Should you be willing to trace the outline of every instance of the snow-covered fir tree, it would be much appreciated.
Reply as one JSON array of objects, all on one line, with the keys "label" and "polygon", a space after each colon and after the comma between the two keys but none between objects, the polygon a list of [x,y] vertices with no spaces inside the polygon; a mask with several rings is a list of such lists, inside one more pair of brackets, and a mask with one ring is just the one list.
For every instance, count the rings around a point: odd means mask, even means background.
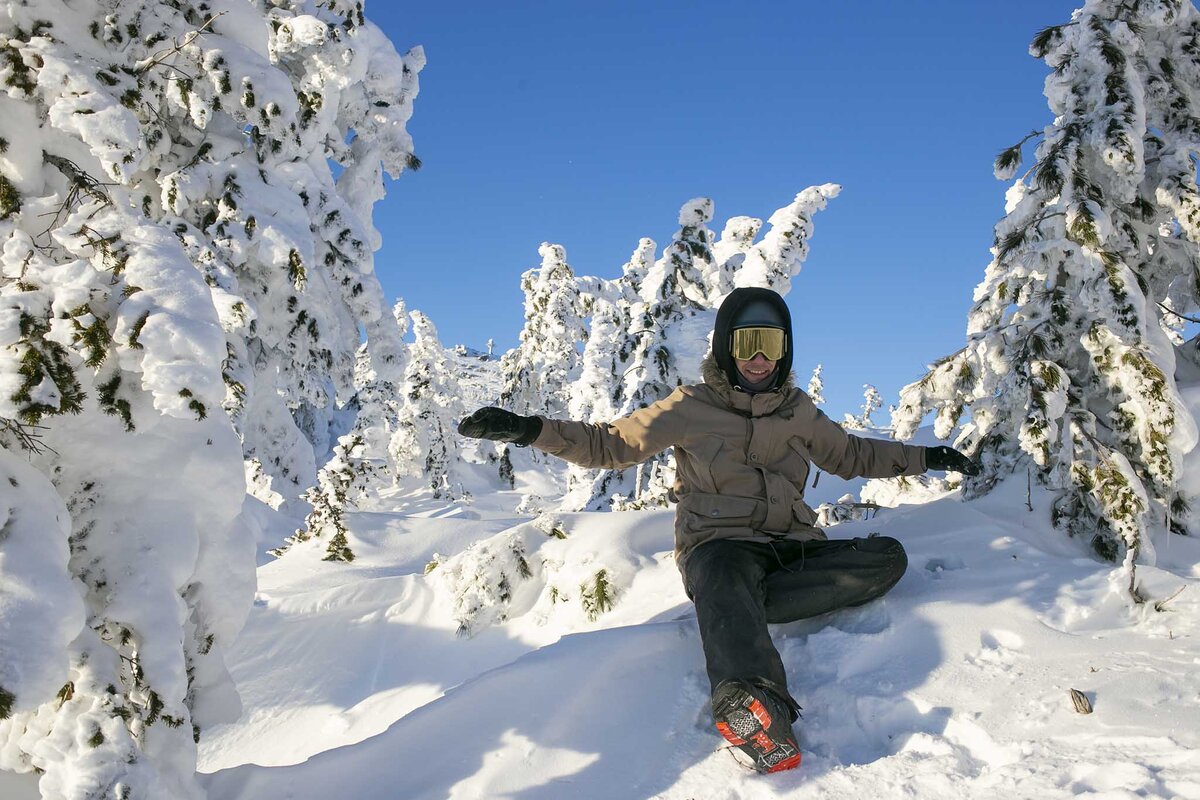
[{"label": "snow-covered fir tree", "polygon": [[[355,378],[356,391],[353,405],[356,411],[353,432],[362,438],[362,457],[372,464],[372,473],[380,478],[373,483],[391,483],[391,465],[389,461],[388,449],[392,436],[398,428],[403,396],[404,375],[408,364],[408,347],[403,341],[410,327],[410,318],[403,299],[394,304],[390,318],[388,345],[371,350],[364,344],[360,349]],[[378,486],[372,486],[370,479],[353,482],[350,502],[359,503]]]},{"label": "snow-covered fir tree", "polygon": [[590,421],[612,418],[615,411],[614,394],[615,378],[620,372],[619,341],[624,329],[626,309],[620,283],[596,279],[580,280],[589,323],[587,340],[580,358],[579,376],[567,388],[568,402],[567,413],[571,419]]},{"label": "snow-covered fir tree", "polygon": [[[955,442],[982,460],[984,475],[964,483],[968,496],[984,493],[1008,474],[1031,472],[1056,494],[1053,522],[1089,542],[1101,557],[1125,564],[1130,592],[1138,596],[1133,564],[1150,549],[1153,531],[1193,532],[1195,523],[1178,483],[1181,458],[1196,442],[1196,426],[1181,400],[1175,382],[1177,354],[1192,357],[1194,343],[1182,343],[1183,318],[1196,310],[1200,207],[1194,162],[1200,151],[1200,15],[1189,1],[1135,2],[1091,0],[1066,23],[1042,30],[1030,48],[1052,68],[1044,87],[1055,121],[1026,139],[1040,137],[1035,162],[1008,190],[1007,215],[997,226],[992,260],[975,292],[965,348],[935,364],[923,379],[905,388],[894,419],[898,437],[908,438],[927,412],[936,411],[935,434],[949,438],[965,413],[970,415]],[[995,173],[1004,180],[1017,175],[1024,140],[998,156]]]},{"label": "snow-covered fir tree", "polygon": [[[296,150],[288,164],[302,163],[319,147],[345,168],[334,184],[327,172],[318,172],[315,182],[302,170],[289,176],[307,216],[313,241],[311,256],[301,247],[298,260],[288,255],[290,286],[283,284],[256,303],[259,337],[262,341],[264,307],[285,315],[273,329],[281,337],[279,342],[251,342],[250,353],[255,363],[274,370],[272,352],[281,353],[280,368],[291,375],[292,396],[283,395],[293,418],[312,420],[304,433],[319,454],[327,451],[328,419],[337,402],[346,402],[353,392],[354,354],[360,342],[360,326],[366,331],[368,350],[394,348],[394,327],[373,269],[372,251],[379,246],[380,236],[370,224],[370,206],[382,194],[381,169],[395,176],[405,167],[419,167],[403,124],[410,117],[417,88],[417,74],[425,61],[419,48],[399,59],[375,26],[359,29],[353,24],[361,15],[360,5],[344,11],[368,48],[347,48],[332,26],[323,38],[319,29],[312,30],[311,19],[278,28],[278,62],[299,78]],[[348,60],[352,53],[360,64],[360,79],[341,88],[341,81],[331,81],[324,64],[334,59]],[[314,340],[298,361],[294,350],[307,334]],[[331,125],[338,133],[331,137],[320,130]],[[343,144],[354,131],[351,145]],[[389,356],[375,356],[376,363]]]},{"label": "snow-covered fir tree", "polygon": [[[579,378],[569,387],[569,413],[571,418],[594,423],[607,422],[619,416],[625,403],[625,378],[641,334],[632,327],[634,316],[643,306],[639,291],[655,259],[656,243],[648,238],[642,238],[616,281],[593,278],[580,278],[579,283],[585,307],[590,311],[588,340],[584,348]],[[632,470],[596,470],[570,465],[568,469],[567,494],[560,506],[563,510],[607,510],[614,495],[632,492],[632,483],[627,479]]]},{"label": "snow-covered fir tree", "polygon": [[733,287],[732,279],[733,273],[740,269],[746,261],[763,226],[763,220],[755,217],[745,216],[736,216],[730,218],[726,223],[719,238],[713,245],[713,253],[717,263],[722,266],[717,295],[722,297],[732,291]]},{"label": "snow-covered fir tree", "polygon": [[[623,297],[630,303],[634,302],[641,294],[642,287],[655,261],[655,256],[657,245],[652,239],[643,237],[639,242],[630,258],[622,267],[621,281],[623,292]],[[628,356],[622,355],[622,361],[628,361]]]},{"label": "snow-covered fir tree", "polygon": [[829,200],[835,198],[841,191],[841,185],[828,183],[821,185],[808,187],[796,195],[792,203],[775,211],[768,220],[770,226],[761,241],[749,248],[733,273],[733,286],[738,287],[755,287],[770,288],[785,296],[790,291],[792,278],[797,275],[808,254],[808,243],[813,231],[813,215],[826,207]]},{"label": "snow-covered fir tree", "polygon": [[[622,403],[617,415],[625,415],[667,396],[686,380],[693,381],[699,377],[699,360],[696,355],[711,328],[710,297],[719,283],[712,247],[712,235],[707,226],[713,216],[713,202],[707,198],[696,198],[684,204],[679,213],[680,228],[646,276],[629,316],[633,342],[621,388]],[[622,507],[635,508],[666,505],[674,477],[673,456],[665,452],[633,468],[635,475],[631,495],[622,503]]]},{"label": "snow-covered fir tree", "polygon": [[870,384],[865,384],[863,405],[858,415],[845,414],[842,426],[854,430],[863,430],[873,427],[875,423],[871,418],[873,413],[883,407],[883,399],[877,388]]},{"label": "snow-covered fir tree", "polygon": [[423,313],[413,310],[411,317],[415,340],[411,348],[402,391],[404,402],[399,414],[398,427],[388,447],[394,476],[419,478],[435,497],[468,502],[471,496],[463,487],[458,473],[460,459],[456,426],[467,410],[455,371],[450,366],[434,325]]},{"label": "snow-covered fir tree", "polygon": [[577,280],[567,260],[564,248],[558,244],[543,243],[538,250],[542,260],[540,267],[524,272],[521,284],[525,296],[525,323],[520,335],[520,344],[501,359],[501,370],[505,381],[500,400],[504,406],[519,414],[540,414],[561,418],[567,411],[569,384],[577,378],[581,359],[577,345],[587,339],[583,302]]},{"label": "snow-covered fir tree", "polygon": [[396,303],[389,318],[392,324],[379,323],[373,347],[363,344],[358,351],[355,372],[356,393],[348,409],[354,416],[352,430],[338,438],[331,457],[317,474],[317,483],[306,492],[304,499],[312,508],[300,529],[280,548],[270,552],[280,556],[295,543],[319,536],[327,541],[325,561],[352,561],[354,556],[349,544],[344,516],[346,511],[360,508],[360,504],[382,485],[394,481],[387,448],[399,427],[404,371],[407,361],[407,349],[402,340],[408,328],[409,320],[403,300]]},{"label": "snow-covered fir tree", "polygon": [[814,369],[806,388],[806,392],[816,405],[821,405],[825,402],[823,394],[824,388],[822,373],[823,365],[818,364]]},{"label": "snow-covered fir tree", "polygon": [[713,216],[714,206],[710,198],[696,198],[684,204],[680,211],[678,222],[680,227],[645,281],[642,296],[674,314],[685,314],[688,309],[705,307],[711,296],[716,295],[716,259],[713,252],[714,237],[707,227]]},{"label": "snow-covered fir tree", "polygon": [[[541,265],[522,274],[521,287],[524,294],[524,325],[516,348],[507,352],[500,360],[502,386],[499,404],[519,414],[537,414],[560,418],[566,416],[571,402],[570,386],[579,376],[582,359],[579,346],[588,339],[587,314],[588,301],[582,295],[580,283],[566,259],[566,253],[561,245],[544,242],[539,248]],[[548,463],[542,453],[532,449],[499,447],[502,478],[507,482],[514,471]],[[518,510],[524,513],[539,512],[547,506],[541,494],[526,493]],[[556,483],[559,476],[553,473]]]},{"label": "snow-covered fir tree", "polygon": [[636,387],[637,383],[626,382],[637,369],[635,365],[640,344],[646,335],[645,331],[640,327],[645,309],[645,301],[642,295],[643,287],[656,261],[657,244],[651,238],[642,238],[628,260],[622,267],[621,275],[615,284],[612,300],[620,312],[620,327],[612,344],[615,349],[613,374],[608,387],[609,397],[607,404],[620,413],[627,405],[627,393],[631,386]]},{"label": "snow-covered fir tree", "polygon": [[[324,538],[327,542],[325,560],[350,562],[355,558],[349,543],[344,515],[347,510],[354,510],[351,494],[370,482],[375,473],[375,466],[363,456],[365,442],[361,434],[355,431],[339,438],[332,457],[318,474],[318,483],[306,492],[305,497],[313,509],[305,518],[304,526],[288,539],[288,545],[315,537]],[[272,550],[273,555],[281,555],[288,547]]]},{"label": "snow-covered fir tree", "polygon": [[[598,279],[582,279],[581,284],[585,307],[590,315],[588,338],[581,357],[579,376],[568,388],[568,415],[572,419],[590,422],[602,422],[614,419],[617,415],[619,377],[624,370],[620,358],[620,343],[624,335],[628,307],[621,282]],[[606,504],[608,493],[602,498],[593,497],[593,484],[598,471],[569,464],[566,497],[561,505],[562,509],[586,509],[599,510],[601,504]]]},{"label": "snow-covered fir tree", "polygon": [[[247,484],[242,455],[264,496],[296,499],[315,475],[314,445],[325,452],[333,405],[348,398],[360,324],[373,334],[382,295],[373,273],[370,207],[381,191],[381,169],[393,175],[415,163],[406,127],[423,58],[418,49],[402,59],[356,3],[277,2],[236,7],[185,2],[78,2],[47,21],[44,4],[7,4],[0,14],[3,84],[0,100],[0,424],[6,480],[0,506],[11,521],[0,540],[0,594],[36,578],[41,603],[0,601],[0,769],[38,773],[44,798],[199,798],[195,743],[207,726],[236,716],[239,704],[222,657],[251,606],[255,548],[241,514]],[[25,535],[36,523],[39,542]]]}]

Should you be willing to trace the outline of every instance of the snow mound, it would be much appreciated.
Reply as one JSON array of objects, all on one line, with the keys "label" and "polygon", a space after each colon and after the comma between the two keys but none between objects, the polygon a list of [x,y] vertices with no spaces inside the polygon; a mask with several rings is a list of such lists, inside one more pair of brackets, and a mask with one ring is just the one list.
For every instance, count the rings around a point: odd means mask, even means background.
[{"label": "snow mound", "polygon": [[[534,520],[474,544],[465,551],[444,561],[437,554],[428,566],[439,594],[452,604],[459,635],[470,635],[480,629],[528,614],[533,625],[544,626],[554,617],[560,627],[577,627],[610,611],[632,582],[637,570],[651,560],[631,550],[628,542],[597,534],[595,520],[585,514],[543,514]],[[620,513],[613,520],[620,525]],[[583,530],[574,535],[581,522]]]}]

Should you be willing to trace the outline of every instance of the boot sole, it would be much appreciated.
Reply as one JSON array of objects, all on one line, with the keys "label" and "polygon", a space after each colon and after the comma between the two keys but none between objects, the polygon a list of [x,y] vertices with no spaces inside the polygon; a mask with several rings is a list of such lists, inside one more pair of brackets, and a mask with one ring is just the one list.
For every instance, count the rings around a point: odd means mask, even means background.
[{"label": "boot sole", "polygon": [[790,736],[773,738],[769,732],[773,720],[764,705],[747,692],[738,697],[729,699],[718,712],[719,718],[715,726],[722,737],[752,758],[757,772],[768,774],[793,769],[800,766],[802,758],[795,740]]}]

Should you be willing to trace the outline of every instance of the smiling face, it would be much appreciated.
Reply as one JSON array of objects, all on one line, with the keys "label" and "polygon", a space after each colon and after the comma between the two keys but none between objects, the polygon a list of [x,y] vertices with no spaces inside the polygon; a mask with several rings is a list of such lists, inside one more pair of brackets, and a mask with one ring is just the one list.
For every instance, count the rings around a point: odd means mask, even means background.
[{"label": "smiling face", "polygon": [[774,371],[777,362],[766,358],[764,354],[759,351],[749,360],[734,359],[738,370],[749,384],[758,384],[766,380]]},{"label": "smiling face", "polygon": [[777,292],[759,287],[740,287],[733,290],[721,303],[713,329],[712,345],[715,362],[731,386],[752,393],[779,391],[785,386],[792,367],[791,320],[787,306]]}]

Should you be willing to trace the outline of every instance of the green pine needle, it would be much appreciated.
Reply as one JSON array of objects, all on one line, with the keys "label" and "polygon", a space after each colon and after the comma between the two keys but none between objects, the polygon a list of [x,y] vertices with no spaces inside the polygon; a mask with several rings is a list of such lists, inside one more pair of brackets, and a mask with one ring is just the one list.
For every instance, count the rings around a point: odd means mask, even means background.
[{"label": "green pine needle", "polygon": [[1035,57],[1040,58],[1044,58],[1050,50],[1061,39],[1062,29],[1065,26],[1057,25],[1044,28],[1036,34],[1030,45],[1030,53]]}]

